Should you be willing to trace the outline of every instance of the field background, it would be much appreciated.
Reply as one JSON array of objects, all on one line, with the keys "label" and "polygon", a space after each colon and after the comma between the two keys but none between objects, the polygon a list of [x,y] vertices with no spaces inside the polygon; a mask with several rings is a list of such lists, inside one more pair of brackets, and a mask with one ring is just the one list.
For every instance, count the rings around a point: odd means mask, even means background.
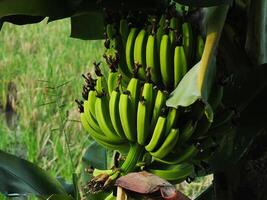
[{"label": "field background", "polygon": [[[81,158],[87,147],[91,142],[87,135],[83,130],[79,122],[79,115],[74,99],[81,99],[81,93],[83,80],[81,74],[90,71],[94,61],[100,61],[104,50],[103,41],[86,41],[70,38],[70,25],[68,20],[62,20],[48,24],[44,21],[38,24],[22,26],[16,26],[9,24],[4,24],[0,36],[0,145],[0,149],[24,158],[38,165],[49,172],[53,177],[63,177],[67,180],[71,180],[72,172],[81,172]],[[189,185],[185,183],[179,186],[184,192],[193,197],[205,188],[210,183],[211,177],[203,179],[199,179]],[[8,103],[11,98],[11,108],[6,109]],[[0,200],[5,198],[0,196]]]}]

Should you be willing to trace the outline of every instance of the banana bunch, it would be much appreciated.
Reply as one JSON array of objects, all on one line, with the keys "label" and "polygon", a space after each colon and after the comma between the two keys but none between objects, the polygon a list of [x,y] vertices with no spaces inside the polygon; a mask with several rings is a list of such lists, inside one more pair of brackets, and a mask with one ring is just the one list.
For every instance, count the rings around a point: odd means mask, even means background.
[{"label": "banana bunch", "polygon": [[[120,152],[123,158],[119,165],[112,169],[104,170],[95,170],[91,185],[98,185],[104,188],[111,183],[119,176],[135,170],[146,170],[174,183],[178,183],[184,180],[190,180],[196,176],[207,173],[209,169],[209,163],[217,151],[224,149],[227,138],[235,129],[234,119],[235,111],[224,106],[222,102],[224,89],[222,81],[215,81],[212,86],[208,102],[214,112],[214,122],[209,121],[205,113],[205,106],[203,102],[199,101],[188,107],[171,108],[166,106],[166,101],[172,90],[176,87],[192,65],[201,59],[204,47],[204,40],[200,34],[193,34],[193,26],[174,10],[168,10],[158,18],[154,16],[146,16],[141,19],[142,23],[135,23],[132,19],[124,17],[117,22],[107,23],[104,58],[110,70],[106,79],[100,68],[100,63],[94,63],[95,70],[94,74],[89,73],[83,76],[85,80],[82,96],[84,101],[77,101],[81,117],[81,122],[84,128],[94,140],[107,149],[116,150]],[[233,149],[229,144],[228,153]]]},{"label": "banana bunch", "polygon": [[152,15],[146,16],[145,20],[142,24],[131,21],[124,17],[117,23],[109,23],[106,27],[106,43],[110,44],[106,46],[105,57],[114,57],[114,51],[119,54],[119,71],[129,79],[135,77],[141,80],[145,81],[146,77],[145,74],[147,69],[150,68],[151,72],[151,81],[157,86],[170,92],[177,86],[183,77],[193,64],[200,60],[204,47],[204,39],[197,31],[193,31],[192,25],[186,18],[185,14],[179,14],[174,8],[163,13],[160,18]]}]

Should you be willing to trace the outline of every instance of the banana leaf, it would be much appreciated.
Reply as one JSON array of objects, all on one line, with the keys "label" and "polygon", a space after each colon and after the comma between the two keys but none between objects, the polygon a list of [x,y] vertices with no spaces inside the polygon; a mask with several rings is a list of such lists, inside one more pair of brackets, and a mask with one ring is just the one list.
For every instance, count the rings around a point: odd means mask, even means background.
[{"label": "banana leaf", "polygon": [[214,58],[216,49],[226,17],[228,9],[228,5],[224,5],[222,6],[218,6],[207,9],[207,16],[205,24],[207,24],[207,34],[206,41],[203,54],[200,62],[195,65],[183,78],[176,88],[171,94],[166,103],[167,106],[171,107],[178,108],[179,106],[186,107],[191,105],[198,100],[201,100],[205,105],[205,113],[209,121],[213,122],[213,111],[208,103],[208,99],[212,84],[214,79],[216,67]]},{"label": "banana leaf", "polygon": [[12,155],[0,150],[0,192],[1,192],[7,195],[12,194],[32,194],[40,196],[47,196],[55,194],[67,195],[64,189],[58,181],[50,176],[49,174],[37,166],[25,160]]}]

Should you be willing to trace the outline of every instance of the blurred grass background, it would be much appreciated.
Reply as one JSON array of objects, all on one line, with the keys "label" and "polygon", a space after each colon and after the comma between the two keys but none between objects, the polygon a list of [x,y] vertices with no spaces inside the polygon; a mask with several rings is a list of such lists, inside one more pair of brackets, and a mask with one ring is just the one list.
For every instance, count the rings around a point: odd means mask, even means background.
[{"label": "blurred grass background", "polygon": [[[68,19],[47,24],[45,20],[38,24],[19,26],[5,23],[0,34],[0,139],[0,149],[19,156],[37,164],[55,177],[63,177],[70,181],[73,171],[80,171],[81,156],[90,142],[87,135],[81,128],[79,121],[79,114],[74,100],[81,97],[81,93],[83,80],[81,74],[89,71],[93,65],[93,61],[100,61],[104,50],[103,41],[85,41],[69,38],[70,26]],[[181,187],[189,196],[194,196],[205,188],[210,183],[209,178],[206,180],[201,179],[189,185],[184,183]],[[17,100],[14,103],[13,108],[17,114],[4,112],[9,96],[15,95]]]}]

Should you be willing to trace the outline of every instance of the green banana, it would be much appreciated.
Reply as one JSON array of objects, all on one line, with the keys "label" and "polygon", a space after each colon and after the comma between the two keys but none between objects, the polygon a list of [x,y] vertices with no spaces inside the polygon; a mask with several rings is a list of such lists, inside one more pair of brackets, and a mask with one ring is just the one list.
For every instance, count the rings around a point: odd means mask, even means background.
[{"label": "green banana", "polygon": [[127,39],[126,46],[125,54],[126,56],[126,63],[130,72],[133,74],[135,70],[135,64],[134,55],[134,51],[135,41],[138,33],[138,29],[136,28],[132,28],[131,27],[130,32]]},{"label": "green banana", "polygon": [[155,102],[153,112],[151,123],[151,130],[153,131],[158,119],[158,117],[159,117],[163,107],[165,106],[166,102],[166,92],[162,91],[163,90],[158,90],[157,93],[155,100]]},{"label": "green banana", "polygon": [[197,39],[196,43],[197,41],[196,48],[196,60],[197,62],[200,61],[204,50],[204,44],[205,46],[204,40],[201,35],[198,35],[196,41]]},{"label": "green banana", "polygon": [[102,94],[104,89],[104,91],[108,91],[108,86],[106,80],[99,67],[96,67],[96,71],[95,69],[96,75],[99,77],[97,77],[95,89],[98,94]]},{"label": "green banana", "polygon": [[124,140],[119,136],[117,135],[115,130],[114,129],[110,118],[109,109],[108,103],[109,103],[107,96],[103,95],[101,97],[97,97],[95,102],[96,118],[101,129],[107,137],[115,139],[119,140],[117,141]]},{"label": "green banana", "polygon": [[156,37],[154,34],[150,34],[148,37],[146,48],[146,67],[151,69],[151,80],[156,84],[157,84],[161,83],[160,70],[159,62],[158,57],[158,52],[156,42]]},{"label": "green banana", "polygon": [[178,19],[177,17],[173,17],[170,19],[170,23],[169,27],[170,27],[169,33],[170,41],[172,48],[173,50],[174,48],[177,36],[175,35],[177,35],[178,27]]},{"label": "green banana", "polygon": [[136,119],[137,113],[137,106],[139,97],[140,87],[141,87],[140,80],[132,77],[127,87],[127,92],[125,92],[120,96],[119,105],[119,110],[121,123],[124,133],[126,137],[129,141],[136,142],[137,138],[137,130],[136,126],[137,122],[136,123],[137,117]]},{"label": "green banana", "polygon": [[221,84],[215,83],[212,88],[211,93],[210,93],[208,101],[214,112],[215,112],[222,101],[223,96],[224,88]]},{"label": "green banana", "polygon": [[129,33],[129,28],[128,23],[126,19],[121,19],[120,22],[119,31],[122,39],[124,50],[126,47],[127,40]]},{"label": "green banana", "polygon": [[161,159],[163,158],[171,152],[175,146],[179,138],[179,129],[171,129],[169,134],[167,136],[165,140],[162,144],[160,148],[150,153],[153,157]]},{"label": "green banana", "polygon": [[95,102],[97,93],[96,90],[90,90],[88,94],[89,110],[93,117],[96,119],[95,106]]},{"label": "green banana", "polygon": [[173,108],[169,108],[169,111],[167,116],[166,131],[166,135],[169,134],[170,130],[176,125],[177,120],[179,116],[180,110],[178,109]]},{"label": "green banana", "polygon": [[107,24],[106,29],[107,36],[109,39],[113,39],[115,37],[116,31],[116,30],[113,24]]},{"label": "green banana", "polygon": [[133,108],[135,111],[137,108],[137,106],[140,94],[141,84],[140,80],[136,78],[131,78],[127,87],[127,91],[131,92],[130,93],[130,96]]},{"label": "green banana", "polygon": [[146,60],[146,49],[147,35],[147,31],[144,29],[142,29],[138,34],[135,41],[134,48],[134,57],[135,67],[139,77],[140,78],[144,80],[145,78]]},{"label": "green banana", "polygon": [[145,147],[146,150],[150,152],[154,151],[154,149],[159,148],[159,145],[161,145],[161,141],[163,140],[165,135],[166,121],[166,117],[161,116],[159,117],[154,130],[152,136],[151,140],[150,141]]},{"label": "green banana", "polygon": [[188,65],[190,65],[191,64],[193,48],[193,34],[191,24],[188,22],[184,22],[182,25],[183,44]]},{"label": "green banana", "polygon": [[[156,38],[157,48],[158,52],[160,49],[160,45],[163,34],[164,36],[166,25],[166,17],[164,14],[160,16],[162,17],[160,18],[158,26],[159,26],[156,33]],[[160,54],[159,52],[159,54],[158,57]]]},{"label": "green banana", "polygon": [[111,94],[113,90],[117,87],[118,83],[119,81],[120,83],[121,75],[119,72],[115,71],[110,71],[108,77],[108,81],[107,83],[109,95]]},{"label": "green banana", "polygon": [[187,71],[187,62],[185,54],[184,47],[182,46],[176,46],[174,50],[174,88],[176,88],[179,83],[182,79],[186,73]]},{"label": "green banana", "polygon": [[120,92],[117,90],[113,90],[110,95],[109,105],[109,109],[110,117],[113,127],[116,131],[119,136],[123,138],[125,138],[125,136],[121,123],[120,117],[119,108]]},{"label": "green banana", "polygon": [[84,114],[88,122],[93,129],[98,132],[102,132],[97,121],[92,115],[89,109],[90,103],[87,101],[85,101],[83,105],[84,107]]},{"label": "green banana", "polygon": [[160,69],[163,83],[165,86],[165,87],[169,89],[172,88],[173,84],[173,59],[171,49],[171,45],[169,37],[169,35],[165,34],[162,37],[160,45]]},{"label": "green banana", "polygon": [[123,152],[127,152],[128,148],[129,148],[127,143],[125,142],[127,141],[123,141],[115,139],[105,136],[103,132],[98,132],[93,129],[88,122],[86,118],[84,113],[81,113],[81,122],[84,128],[90,135],[94,140],[104,147],[110,149],[115,150],[119,150]]},{"label": "green banana", "polygon": [[203,116],[205,111],[205,104],[200,100],[198,100],[194,102],[192,106],[191,104],[191,112],[189,114],[190,116],[188,117],[196,121],[200,120]]},{"label": "green banana", "polygon": [[184,164],[172,165],[163,164],[158,162],[155,162],[148,166],[148,171],[166,180],[171,181],[181,180],[181,181],[185,179],[189,176],[193,174],[194,174],[194,167],[192,164],[182,163]]},{"label": "green banana", "polygon": [[120,96],[119,105],[119,111],[121,123],[124,133],[127,139],[132,142],[135,142],[137,138],[136,129],[136,110],[134,110],[130,95],[126,93],[122,93]]},{"label": "green banana", "polygon": [[145,83],[143,87],[142,98],[139,102],[138,104],[137,115],[137,140],[138,144],[142,145],[146,144],[148,137],[149,139],[151,116],[153,110],[154,102],[154,95],[153,84],[151,83]]},{"label": "green banana", "polygon": [[167,156],[161,159],[155,158],[154,159],[159,162],[167,164],[174,165],[185,162],[189,161],[189,160],[194,158],[197,154],[199,152],[198,148],[194,145],[191,145],[185,148],[186,149],[181,149],[181,147],[177,150],[174,152],[169,153]]},{"label": "green banana", "polygon": [[211,122],[207,119],[206,115],[202,115],[204,116],[198,121],[193,137],[196,138],[200,139],[205,137],[207,136],[206,134],[210,128],[212,123],[213,122]]},{"label": "green banana", "polygon": [[131,144],[129,151],[127,155],[126,159],[120,168],[122,172],[122,174],[126,174],[134,170],[138,161],[142,158],[145,152],[143,146],[136,144]]},{"label": "green banana", "polygon": [[195,122],[192,120],[188,120],[185,124],[181,129],[180,137],[178,143],[181,144],[185,143],[186,142],[190,139],[194,132],[196,128],[197,124],[197,122]]}]

